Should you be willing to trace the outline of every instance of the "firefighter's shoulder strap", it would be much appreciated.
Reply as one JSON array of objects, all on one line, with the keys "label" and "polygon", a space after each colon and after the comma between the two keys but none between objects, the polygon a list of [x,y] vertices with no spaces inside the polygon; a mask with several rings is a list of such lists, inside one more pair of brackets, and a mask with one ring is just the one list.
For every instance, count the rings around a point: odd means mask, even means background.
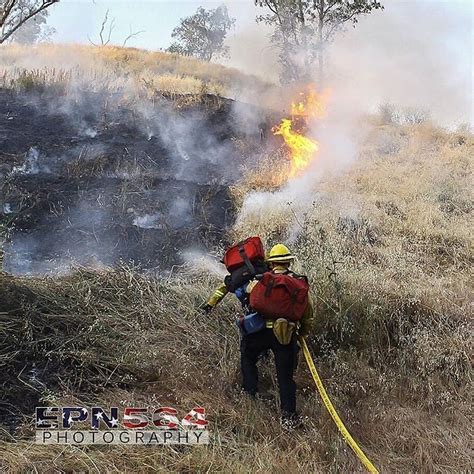
[{"label": "firefighter's shoulder strap", "polygon": [[239,253],[242,259],[249,270],[252,274],[253,275],[257,274],[256,273],[255,268],[254,266],[248,257],[244,247],[242,243],[240,244],[239,245]]}]

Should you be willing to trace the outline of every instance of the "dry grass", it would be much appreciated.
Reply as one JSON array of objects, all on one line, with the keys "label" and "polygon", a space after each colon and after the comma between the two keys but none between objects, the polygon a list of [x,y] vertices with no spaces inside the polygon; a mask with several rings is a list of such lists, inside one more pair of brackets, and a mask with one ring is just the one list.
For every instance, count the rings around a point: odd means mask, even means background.
[{"label": "dry grass", "polygon": [[264,151],[262,156],[257,160],[258,164],[252,163],[242,170],[242,178],[239,183],[231,187],[231,194],[236,206],[240,208],[249,194],[256,191],[276,191],[280,189],[282,185],[286,183],[288,174],[290,169],[290,163],[288,159],[288,154],[284,146],[274,150]]},{"label": "dry grass", "polygon": [[[285,200],[259,194],[248,198],[235,230],[236,239],[252,233],[263,235],[269,245],[281,240],[288,242],[299,258],[299,267],[310,276],[318,305],[319,327],[316,342],[321,356],[333,361],[330,373],[337,381],[332,393],[339,392],[359,414],[373,420],[373,436],[400,455],[399,461],[387,460],[386,469],[400,471],[412,470],[452,472],[465,470],[469,464],[469,418],[472,414],[469,394],[472,389],[472,296],[473,174],[474,136],[465,130],[449,133],[426,123],[416,124],[376,124],[364,147],[359,161],[345,175],[329,176],[314,185],[315,202],[307,207]],[[266,200],[271,204],[253,209],[249,202]],[[410,451],[413,465],[401,460]],[[273,187],[264,183],[262,190],[272,191]]]},{"label": "dry grass", "polygon": [[[236,472],[282,470],[290,464],[293,469],[317,472],[331,465],[334,456],[350,471],[356,467],[355,459],[341,450],[341,445],[311,392],[308,374],[301,370],[300,381],[308,394],[303,400],[304,413],[309,417],[305,431],[291,436],[284,434],[278,426],[276,404],[254,404],[240,395],[238,385],[238,339],[231,315],[236,309],[229,300],[211,317],[200,314],[195,309],[217,282],[200,278],[202,283],[190,285],[182,277],[164,281],[139,275],[126,267],[115,271],[93,272],[83,270],[70,277],[53,280],[1,277],[1,297],[9,316],[0,322],[6,338],[2,342],[2,388],[9,401],[16,390],[22,393],[23,400],[37,397],[47,404],[88,403],[118,403],[122,406],[132,403],[149,406],[171,405],[185,412],[198,403],[208,408],[214,439],[210,448],[128,449],[118,448],[106,449],[48,448],[32,446],[28,439],[33,433],[29,412],[13,438],[4,433],[0,461],[2,471],[69,469],[106,470],[171,470],[175,472],[213,471]],[[275,392],[272,372],[266,367],[262,382]],[[38,383],[27,376],[34,359]],[[21,372],[19,377],[12,385],[10,377]]]},{"label": "dry grass", "polygon": [[171,94],[200,94],[207,93],[236,98],[253,96],[260,97],[274,87],[255,77],[246,75],[235,69],[163,52],[153,52],[131,48],[123,48],[111,46],[97,47],[90,46],[41,44],[34,47],[17,45],[0,46],[0,64],[3,70],[0,79],[1,86],[26,90],[51,86],[66,90],[76,87],[80,84],[87,85],[87,90],[104,89],[115,90],[119,89],[140,90],[146,85],[146,89]]},{"label": "dry grass", "polygon": [[[16,396],[32,405],[18,429],[10,435],[4,430],[1,445],[0,466],[4,472],[72,470],[104,471],[239,472],[353,472],[360,469],[355,457],[344,445],[316,395],[310,375],[301,360],[297,375],[300,407],[306,421],[304,430],[288,435],[279,429],[277,403],[250,402],[238,393],[238,339],[232,316],[238,308],[230,298],[211,317],[200,314],[196,309],[217,282],[190,271],[167,280],[144,276],[126,267],[112,271],[93,272],[79,269],[73,276],[55,279],[25,279],[1,276],[0,295],[5,313],[0,323],[3,335],[1,344],[2,390],[7,401]],[[469,407],[465,394],[466,379],[437,392],[441,405],[427,405],[417,392],[411,391],[419,372],[409,363],[403,371],[393,360],[396,355],[385,348],[370,343],[348,344],[341,332],[336,340],[327,332],[326,346],[313,344],[313,350],[319,354],[317,363],[333,400],[350,429],[382,471],[460,472],[469,464],[468,423]],[[107,447],[84,448],[35,446],[29,441],[33,433],[31,414],[37,398],[43,404],[60,405],[90,403],[149,406],[173,405],[182,413],[198,403],[206,406],[211,422],[212,442],[209,447],[187,448],[169,447],[162,449]],[[263,365],[263,387],[276,395],[273,370],[270,362]],[[429,384],[448,368],[442,365],[423,375]],[[28,378],[33,362],[36,372],[36,379]],[[439,355],[437,345],[430,353]],[[322,324],[317,333],[326,331]]]},{"label": "dry grass", "polygon": [[[219,280],[189,271],[164,281],[124,267],[116,270],[93,272],[81,269],[72,276],[54,279],[24,279],[0,275],[0,359],[2,395],[11,403],[24,404],[24,418],[17,432],[4,425],[0,450],[0,470],[9,472],[75,470],[106,471],[241,472],[354,472],[361,469],[356,459],[345,446],[316,395],[311,377],[301,359],[297,375],[300,408],[306,419],[304,430],[288,435],[279,429],[277,404],[250,403],[239,395],[238,336],[232,319],[237,307],[230,297],[209,317],[196,310]],[[310,277],[318,310],[318,328],[310,341],[328,390],[348,427],[382,472],[463,472],[472,470],[471,428],[472,356],[472,162],[474,139],[469,132],[448,133],[427,123],[401,125],[377,121],[356,165],[344,175],[328,177],[307,192],[318,192],[314,205],[302,209],[282,197],[280,206],[257,213],[243,212],[233,233],[238,236],[260,233],[269,245],[279,240],[287,240],[299,257],[299,265]],[[103,448],[44,447],[31,445],[33,407],[37,401],[61,405],[69,402],[153,406],[169,404],[184,412],[197,403],[208,409],[213,437],[210,447],[153,449],[109,447]],[[250,170],[243,185],[233,189],[238,205],[253,190],[275,190],[280,184],[280,177],[268,179],[266,171],[283,159],[278,156],[265,159],[259,173]],[[152,62],[161,58],[160,54],[100,47],[93,52],[120,67],[138,67],[139,58]],[[206,81],[196,73],[187,77],[175,69],[157,71],[157,78],[167,75],[174,88],[199,86]],[[276,395],[272,363],[263,366],[263,385]],[[34,384],[28,377],[33,367],[40,372]]]}]

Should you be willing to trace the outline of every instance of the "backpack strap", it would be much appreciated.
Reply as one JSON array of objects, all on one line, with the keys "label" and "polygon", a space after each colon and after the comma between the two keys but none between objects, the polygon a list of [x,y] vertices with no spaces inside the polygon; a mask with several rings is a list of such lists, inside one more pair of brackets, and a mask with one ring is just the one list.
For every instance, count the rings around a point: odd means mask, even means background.
[{"label": "backpack strap", "polygon": [[272,277],[268,283],[268,284],[266,287],[264,295],[268,298],[270,295],[273,289],[275,282],[275,281]]},{"label": "backpack strap", "polygon": [[295,278],[305,280],[308,284],[309,282],[307,276],[305,275],[298,274],[290,270],[289,271],[289,275]]},{"label": "backpack strap", "polygon": [[242,259],[247,267],[254,276],[256,273],[255,268],[252,263],[249,259],[247,255],[243,246],[244,245],[239,245],[239,253]]}]

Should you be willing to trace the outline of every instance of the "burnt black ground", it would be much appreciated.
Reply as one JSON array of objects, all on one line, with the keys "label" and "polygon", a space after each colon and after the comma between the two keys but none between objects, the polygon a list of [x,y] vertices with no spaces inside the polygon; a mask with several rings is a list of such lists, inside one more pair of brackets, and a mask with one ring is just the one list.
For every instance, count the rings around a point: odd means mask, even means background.
[{"label": "burnt black ground", "polygon": [[[5,247],[4,271],[22,274],[54,273],[71,262],[82,264],[100,263],[113,265],[120,261],[132,262],[146,268],[167,269],[183,261],[181,253],[186,250],[208,250],[222,243],[227,229],[233,223],[234,213],[228,187],[239,179],[243,162],[257,160],[261,149],[260,126],[242,126],[242,114],[236,115],[233,101],[207,95],[198,101],[181,100],[184,105],[163,97],[137,104],[126,100],[121,95],[82,91],[72,99],[53,90],[22,92],[0,90],[0,178],[2,182],[0,206],[1,218],[8,229],[8,241]],[[255,123],[265,123],[265,114],[248,106],[250,115],[262,115]]]}]

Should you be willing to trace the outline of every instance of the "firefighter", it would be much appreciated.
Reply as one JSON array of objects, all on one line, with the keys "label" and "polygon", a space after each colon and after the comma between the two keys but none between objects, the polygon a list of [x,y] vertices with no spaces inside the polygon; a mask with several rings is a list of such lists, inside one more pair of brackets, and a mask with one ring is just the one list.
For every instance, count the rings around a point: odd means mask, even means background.
[{"label": "firefighter", "polygon": [[[252,397],[256,397],[258,393],[258,374],[257,363],[262,354],[270,350],[274,353],[280,400],[282,426],[286,429],[292,429],[300,423],[296,408],[296,385],[294,381],[294,372],[296,368],[299,348],[297,342],[297,334],[304,336],[311,331],[314,324],[312,303],[309,299],[304,315],[297,324],[285,321],[266,319],[263,330],[249,334],[243,334],[240,347],[241,355],[241,367],[243,382],[242,387],[244,392]],[[282,273],[297,277],[289,268],[295,258],[284,244],[276,244],[270,251],[267,258],[267,263],[271,272],[278,274]],[[216,290],[203,308],[209,312],[223,299],[227,292],[225,284]],[[236,294],[243,305],[248,304],[248,296],[259,280],[252,280],[245,288],[244,294]]]}]

